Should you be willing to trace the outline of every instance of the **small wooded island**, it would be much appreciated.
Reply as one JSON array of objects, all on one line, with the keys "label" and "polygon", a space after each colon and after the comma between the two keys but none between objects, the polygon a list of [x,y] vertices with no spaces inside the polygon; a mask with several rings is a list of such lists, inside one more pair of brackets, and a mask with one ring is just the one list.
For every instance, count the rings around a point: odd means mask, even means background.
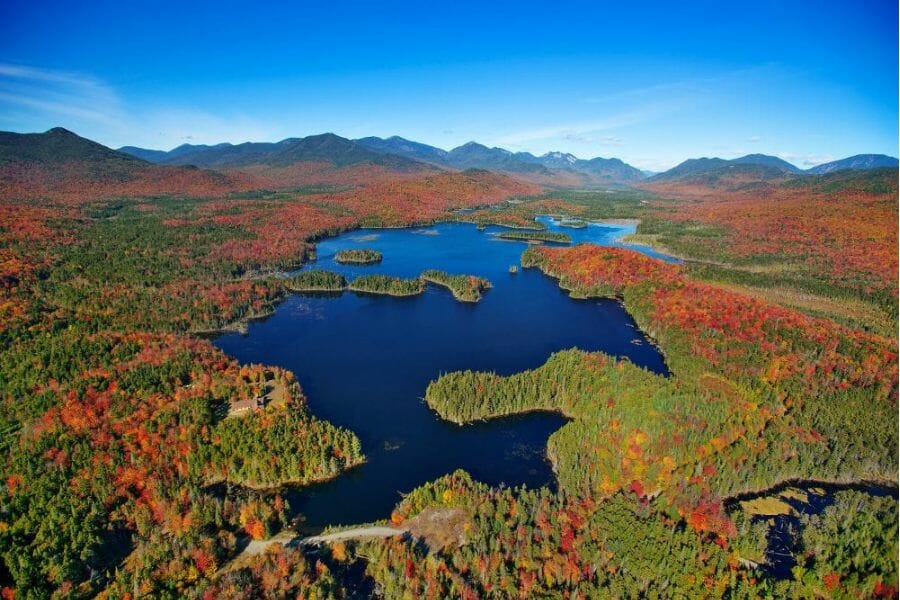
[{"label": "small wooded island", "polygon": [[304,271],[286,279],[284,285],[287,290],[298,293],[341,292],[348,289],[357,292],[398,296],[411,296],[424,293],[426,281],[449,289],[457,301],[464,302],[479,302],[483,292],[492,287],[489,280],[477,276],[462,274],[451,274],[440,270],[430,269],[423,272],[418,278],[403,278],[387,275],[377,274],[361,276],[348,283],[344,276],[336,272],[324,270],[314,270]]},{"label": "small wooded island", "polygon": [[322,270],[311,270],[301,272],[289,278],[284,286],[291,291],[300,292],[336,292],[343,291],[347,286],[347,281],[341,274],[330,271]]},{"label": "small wooded island", "polygon": [[506,240],[533,241],[538,242],[571,243],[571,237],[567,234],[554,232],[540,231],[526,231],[512,231],[502,232],[497,235],[498,238]]},{"label": "small wooded island", "polygon": [[335,261],[342,264],[347,264],[364,265],[377,264],[381,262],[383,257],[382,253],[378,251],[369,249],[347,249],[336,252]]},{"label": "small wooded island", "polygon": [[583,229],[587,227],[587,223],[585,221],[578,219],[561,219],[558,223],[560,227],[564,227],[574,229]]},{"label": "small wooded island", "polygon": [[377,275],[369,275],[358,277],[351,282],[348,288],[352,291],[375,294],[381,294],[401,297],[421,294],[424,290],[424,281],[420,278],[402,278],[379,274]]},{"label": "small wooded island", "polygon": [[421,278],[426,281],[448,288],[456,299],[463,302],[478,302],[481,298],[482,292],[490,288],[492,284],[487,279],[470,275],[453,275],[443,271],[431,269],[423,272]]}]

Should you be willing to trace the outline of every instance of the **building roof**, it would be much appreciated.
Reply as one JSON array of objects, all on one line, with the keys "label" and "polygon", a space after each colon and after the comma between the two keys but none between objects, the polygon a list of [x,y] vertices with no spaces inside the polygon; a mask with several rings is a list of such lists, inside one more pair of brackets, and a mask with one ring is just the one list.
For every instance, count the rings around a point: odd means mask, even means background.
[{"label": "building roof", "polygon": [[229,412],[233,413],[242,411],[262,408],[265,404],[265,398],[262,396],[258,396],[251,399],[241,400],[232,403]]}]

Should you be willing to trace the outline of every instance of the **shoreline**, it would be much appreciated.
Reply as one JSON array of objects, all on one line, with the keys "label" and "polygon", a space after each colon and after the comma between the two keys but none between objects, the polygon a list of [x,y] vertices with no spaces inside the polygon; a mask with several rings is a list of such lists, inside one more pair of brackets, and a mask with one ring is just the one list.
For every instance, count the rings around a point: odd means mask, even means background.
[{"label": "shoreline", "polygon": [[202,487],[210,487],[224,484],[255,492],[264,492],[273,493],[288,487],[299,487],[304,488],[327,483],[363,465],[367,464],[368,459],[364,456],[360,461],[354,462],[349,464],[338,472],[327,476],[305,480],[287,480],[277,483],[262,485],[230,480],[226,477],[223,477],[205,481]]},{"label": "shoreline", "polygon": [[[450,291],[455,300],[460,302],[474,304],[480,302],[483,296],[480,290],[476,290],[477,297],[472,299],[464,298],[456,292],[450,284],[433,277],[425,276],[426,270],[420,277],[423,281],[446,289]],[[485,279],[486,285],[484,288],[485,291],[493,287],[490,281]]]},{"label": "shoreline", "polygon": [[276,307],[287,298],[283,296],[275,299],[270,309],[262,313],[242,317],[234,321],[229,322],[221,326],[207,329],[190,329],[185,332],[186,334],[207,338],[230,333],[240,333],[246,335],[248,331],[250,323],[257,320],[263,320],[274,315]]},{"label": "shoreline", "polygon": [[519,411],[498,414],[466,420],[459,420],[441,415],[426,399],[425,405],[443,421],[453,424],[459,427],[464,427],[481,423],[486,423],[500,419],[537,414],[537,413],[554,414],[561,416],[569,422],[572,422],[576,417],[566,411],[564,407],[540,407],[530,408]]},{"label": "shoreline", "polygon": [[864,491],[868,488],[875,488],[893,493],[896,498],[898,491],[898,480],[856,479],[835,480],[800,478],[794,477],[782,480],[768,487],[755,490],[750,490],[731,494],[722,498],[723,505],[727,508],[731,508],[744,501],[777,494],[791,487],[819,487],[825,490],[836,491],[851,489]]},{"label": "shoreline", "polygon": [[306,293],[327,294],[334,293],[332,294],[338,295],[347,290],[348,286],[338,287],[340,288],[314,287],[300,287],[284,286],[289,293],[300,294]]},{"label": "shoreline", "polygon": [[639,332],[643,334],[649,344],[657,349],[660,355],[667,374],[662,376],[667,378],[673,375],[668,357],[659,341],[655,332],[643,326],[629,309],[623,296],[612,293],[604,293],[599,291],[581,290],[567,286],[561,275],[544,269],[540,264],[522,265],[523,269],[535,268],[544,275],[556,281],[559,288],[567,293],[570,298],[577,300],[602,299],[614,301],[620,304]]},{"label": "shoreline", "polygon": [[[197,329],[190,328],[184,333],[209,338],[230,333],[247,334],[249,326],[254,320],[262,320],[274,315],[276,308],[290,294],[317,293],[331,293],[340,294],[347,291],[365,294],[391,296],[400,298],[418,296],[425,291],[412,294],[398,294],[352,288],[352,283],[341,289],[323,289],[313,288],[295,289],[282,284],[283,296],[274,300],[270,309],[265,312],[240,318],[217,327]],[[315,259],[316,252],[315,243],[324,239],[337,237],[354,231],[369,230],[373,231],[386,230],[413,229],[447,223],[456,223],[480,227],[475,221],[455,218],[452,213],[460,209],[454,209],[446,217],[414,222],[404,225],[367,226],[360,224],[343,228],[336,231],[323,231],[312,235],[305,241],[313,245],[311,252],[307,252],[295,263],[297,267],[294,272],[298,271]],[[694,259],[683,257],[673,253],[666,248],[649,243],[629,243],[629,238],[641,234],[633,233],[624,233],[612,240],[626,247],[644,246],[671,258],[685,262],[699,262]],[[242,275],[237,280],[250,280],[274,277],[281,282],[291,276],[291,272],[280,269],[268,269]],[[638,218],[611,218],[607,219],[580,219],[586,223],[638,226],[642,220]],[[488,224],[509,229],[530,231],[531,227],[497,224]],[[544,213],[535,217],[546,216],[554,219],[569,218],[565,215],[553,213]],[[505,202],[475,206],[472,210],[484,209],[503,205]],[[497,237],[504,241],[523,241],[532,244],[532,240],[501,238]],[[583,299],[579,296],[570,294],[573,298]],[[456,298],[459,302],[473,302]],[[565,245],[565,242],[548,242]]]},{"label": "shoreline", "polygon": [[371,290],[354,287],[352,284],[347,287],[347,291],[351,291],[356,293],[372,295],[389,296],[401,298],[412,297],[421,295],[424,293],[424,289],[415,292],[405,293],[400,293],[388,291]]}]

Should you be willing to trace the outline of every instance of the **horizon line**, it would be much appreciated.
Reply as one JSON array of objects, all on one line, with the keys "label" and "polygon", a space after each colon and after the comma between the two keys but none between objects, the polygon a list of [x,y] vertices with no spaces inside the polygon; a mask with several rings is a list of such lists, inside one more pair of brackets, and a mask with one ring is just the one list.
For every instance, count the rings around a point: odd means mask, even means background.
[{"label": "horizon line", "polygon": [[709,160],[716,159],[730,161],[751,156],[765,156],[781,160],[801,171],[807,171],[822,165],[859,156],[884,156],[900,161],[897,156],[875,152],[867,152],[851,154],[817,163],[804,168],[776,153],[754,152],[728,158],[714,155],[690,156],[663,170],[649,169],[636,166],[622,158],[613,155],[605,156],[600,155],[584,158],[568,152],[550,150],[541,155],[529,150],[512,151],[500,146],[492,146],[475,140],[471,140],[449,149],[394,134],[386,137],[372,135],[355,138],[342,135],[333,131],[326,131],[299,136],[290,136],[274,141],[254,141],[248,140],[240,142],[223,141],[210,144],[196,144],[185,142],[166,150],[128,144],[116,147],[104,143],[96,139],[84,136],[67,127],[56,125],[44,131],[9,131],[5,132],[26,135],[42,135],[56,129],[62,129],[82,138],[102,145],[112,150],[119,151],[123,148],[132,148],[149,151],[169,153],[185,146],[213,148],[221,145],[237,146],[248,144],[277,144],[292,140],[298,140],[314,137],[330,135],[354,142],[368,138],[387,140],[395,138],[405,141],[423,145],[448,153],[471,144],[475,144],[489,149],[504,151],[513,156],[520,154],[528,154],[536,158],[557,154],[574,157],[575,159],[588,161],[596,159],[611,160],[619,160],[625,164],[643,172],[660,173],[670,170],[691,160]]}]

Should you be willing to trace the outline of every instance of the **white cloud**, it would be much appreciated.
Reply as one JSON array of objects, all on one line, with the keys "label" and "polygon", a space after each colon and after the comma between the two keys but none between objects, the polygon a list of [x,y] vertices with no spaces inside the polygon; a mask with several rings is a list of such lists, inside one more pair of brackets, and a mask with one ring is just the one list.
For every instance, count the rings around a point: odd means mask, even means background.
[{"label": "white cloud", "polygon": [[122,108],[120,99],[111,87],[94,78],[75,73],[0,63],[0,104],[59,120],[47,124],[52,125],[62,122],[69,124],[98,124],[108,127],[122,126]]},{"label": "white cloud", "polygon": [[94,109],[88,106],[68,102],[44,100],[31,96],[11,93],[0,91],[0,103],[8,103],[29,109],[33,109],[65,117],[72,117],[76,119],[92,121],[113,125],[117,124],[115,117],[106,112]]},{"label": "white cloud", "polygon": [[654,121],[692,106],[704,100],[714,79],[695,79],[636,88],[582,99],[582,104],[591,105],[589,110],[597,116],[579,121],[550,124],[545,126],[500,134],[488,141],[493,145],[507,146],[522,149],[532,149],[536,146],[548,147],[563,140],[586,145],[617,146],[624,145],[623,137],[609,132]]},{"label": "white cloud", "polygon": [[585,144],[607,146],[619,146],[623,144],[624,140],[620,136],[610,135],[598,136],[575,133],[565,134],[564,139],[581,144]]},{"label": "white cloud", "polygon": [[254,119],[240,115],[216,115],[191,107],[154,106],[137,108],[128,104],[109,84],[88,75],[5,63],[0,63],[0,123],[17,128],[31,127],[31,131],[44,130],[56,126],[63,126],[79,134],[110,146],[136,145],[167,150],[186,142],[205,143],[256,141],[271,141],[287,135],[277,136],[281,132]]},{"label": "white cloud", "polygon": [[685,105],[681,99],[672,100],[651,102],[635,108],[617,112],[592,120],[570,123],[563,123],[509,133],[497,137],[490,142],[495,145],[516,147],[535,142],[556,139],[606,139],[610,140],[621,139],[608,135],[599,135],[608,131],[646,122],[675,111]]}]

